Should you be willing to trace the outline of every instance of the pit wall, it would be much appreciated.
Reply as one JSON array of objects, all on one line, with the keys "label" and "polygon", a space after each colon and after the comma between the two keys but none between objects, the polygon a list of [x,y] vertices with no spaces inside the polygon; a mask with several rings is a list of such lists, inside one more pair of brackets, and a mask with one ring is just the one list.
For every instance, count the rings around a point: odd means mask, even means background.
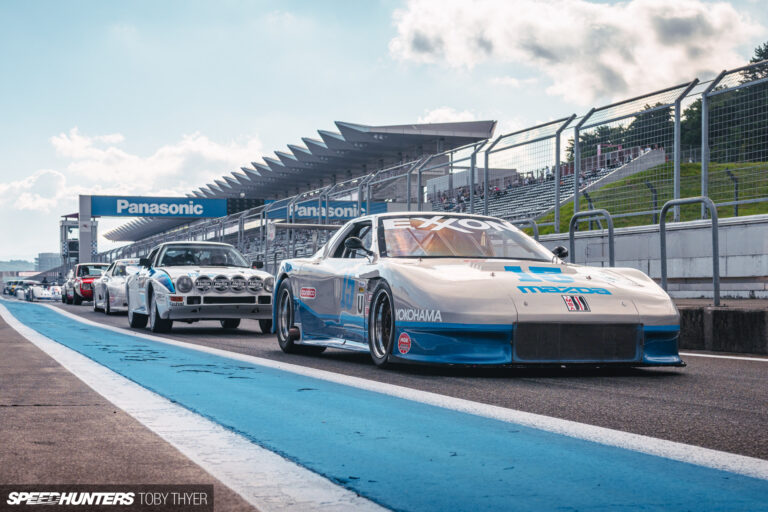
[{"label": "pit wall", "polygon": [[[768,298],[768,214],[720,219],[719,238],[720,254],[721,298]],[[698,221],[667,223],[668,289],[671,296],[677,298],[713,298],[711,221]],[[615,259],[617,267],[629,267],[639,269],[660,282],[660,262],[659,225],[615,229]],[[608,266],[608,235],[607,229],[575,233],[575,263],[595,266]],[[569,237],[567,233],[541,236],[540,242],[550,249],[560,245],[569,248]]]}]

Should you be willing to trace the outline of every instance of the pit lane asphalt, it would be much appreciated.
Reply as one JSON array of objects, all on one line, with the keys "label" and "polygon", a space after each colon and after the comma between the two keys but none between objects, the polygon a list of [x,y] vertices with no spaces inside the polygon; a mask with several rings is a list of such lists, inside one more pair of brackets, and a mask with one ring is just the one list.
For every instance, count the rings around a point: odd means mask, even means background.
[{"label": "pit lane asphalt", "polygon": [[[257,321],[243,321],[239,330],[225,331],[217,322],[175,323],[172,332],[161,336],[186,342],[393,384],[465,399],[709,448],[768,460],[768,362],[694,357],[684,358],[688,364],[687,368],[599,369],[541,369],[402,366],[393,370],[378,370],[367,355],[329,348],[319,357],[283,354],[274,335],[260,333]],[[75,306],[58,303],[55,306],[93,321],[130,330],[125,313],[108,316],[92,310],[91,303]]]}]

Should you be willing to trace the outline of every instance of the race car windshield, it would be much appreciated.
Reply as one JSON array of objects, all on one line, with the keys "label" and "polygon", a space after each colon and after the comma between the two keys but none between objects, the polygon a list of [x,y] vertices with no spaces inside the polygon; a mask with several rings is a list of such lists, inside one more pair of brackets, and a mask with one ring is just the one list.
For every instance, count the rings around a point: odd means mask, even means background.
[{"label": "race car windshield", "polygon": [[95,276],[101,276],[107,266],[95,266],[83,265],[85,266],[80,266],[78,272],[78,276],[84,277]]},{"label": "race car windshield", "polygon": [[138,273],[141,269],[138,265],[117,265],[113,272],[113,276],[118,277],[123,277],[134,274]]},{"label": "race car windshield", "polygon": [[381,254],[391,257],[447,257],[520,259],[540,261],[551,261],[552,255],[548,250],[518,230],[508,222],[496,219],[437,215],[432,217],[383,218],[381,223],[384,233],[384,246]]},{"label": "race car windshield", "polygon": [[183,246],[171,246],[166,248],[160,260],[159,266],[222,266],[249,267],[246,261],[240,253],[232,247],[222,246],[196,245],[187,245]]}]

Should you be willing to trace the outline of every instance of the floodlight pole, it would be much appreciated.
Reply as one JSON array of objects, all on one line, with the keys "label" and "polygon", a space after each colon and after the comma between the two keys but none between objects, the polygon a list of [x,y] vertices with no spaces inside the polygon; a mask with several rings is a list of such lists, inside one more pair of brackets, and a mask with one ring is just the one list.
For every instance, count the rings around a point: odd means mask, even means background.
[{"label": "floodlight pole", "polygon": [[[708,192],[708,170],[710,158],[709,137],[709,102],[708,95],[721,81],[728,71],[724,69],[710,84],[702,93],[701,102],[701,163],[701,195],[704,197],[709,197]],[[701,203],[701,219],[706,218],[708,212],[706,204]]]},{"label": "floodlight pole", "polygon": [[572,114],[558,129],[555,134],[555,189],[554,232],[559,234],[560,220],[560,204],[561,188],[560,190],[561,172],[560,160],[561,148],[560,137],[563,130],[576,118],[576,114]]},{"label": "floodlight pole", "polygon": [[484,152],[484,168],[483,172],[484,176],[484,183],[483,212],[484,216],[489,214],[488,204],[489,198],[489,188],[488,184],[489,176],[489,155],[493,149],[506,135],[499,135]]},{"label": "floodlight pole", "polygon": [[574,209],[574,215],[579,212],[579,196],[580,186],[581,164],[580,129],[596,110],[594,106],[577,124],[574,128],[574,177],[573,181],[574,193],[573,201]]},{"label": "floodlight pole", "polygon": [[[681,191],[680,174],[681,176],[681,102],[688,94],[699,82],[698,78],[692,81],[674,101],[674,107],[675,111],[674,118],[674,162],[673,191],[673,199],[679,199]],[[674,206],[674,221],[677,222],[680,220],[680,213],[679,206]]]}]

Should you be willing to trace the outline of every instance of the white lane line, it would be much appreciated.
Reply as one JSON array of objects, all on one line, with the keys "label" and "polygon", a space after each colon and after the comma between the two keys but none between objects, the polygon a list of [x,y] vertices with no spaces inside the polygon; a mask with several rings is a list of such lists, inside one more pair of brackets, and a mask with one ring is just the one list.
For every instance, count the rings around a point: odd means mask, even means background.
[{"label": "white lane line", "polygon": [[263,448],[211,421],[202,417],[127,379],[73,350],[46,337],[21,323],[1,304],[0,316],[15,330],[112,403],[132,416],[262,512],[306,510],[349,511],[382,511],[382,507],[274,453]]},{"label": "white lane line", "polygon": [[179,341],[98,323],[50,305],[44,305],[63,315],[86,324],[154,341],[178,346],[302,375],[457,411],[531,427],[559,434],[666,458],[753,477],[768,480],[768,460],[764,460],[612,429],[467,400],[415,389],[277,361]]},{"label": "white lane line", "polygon": [[680,356],[693,357],[711,358],[722,359],[741,360],[745,361],[768,362],[767,358],[748,357],[742,356],[731,356],[723,355],[705,354],[684,352],[680,352]]}]

